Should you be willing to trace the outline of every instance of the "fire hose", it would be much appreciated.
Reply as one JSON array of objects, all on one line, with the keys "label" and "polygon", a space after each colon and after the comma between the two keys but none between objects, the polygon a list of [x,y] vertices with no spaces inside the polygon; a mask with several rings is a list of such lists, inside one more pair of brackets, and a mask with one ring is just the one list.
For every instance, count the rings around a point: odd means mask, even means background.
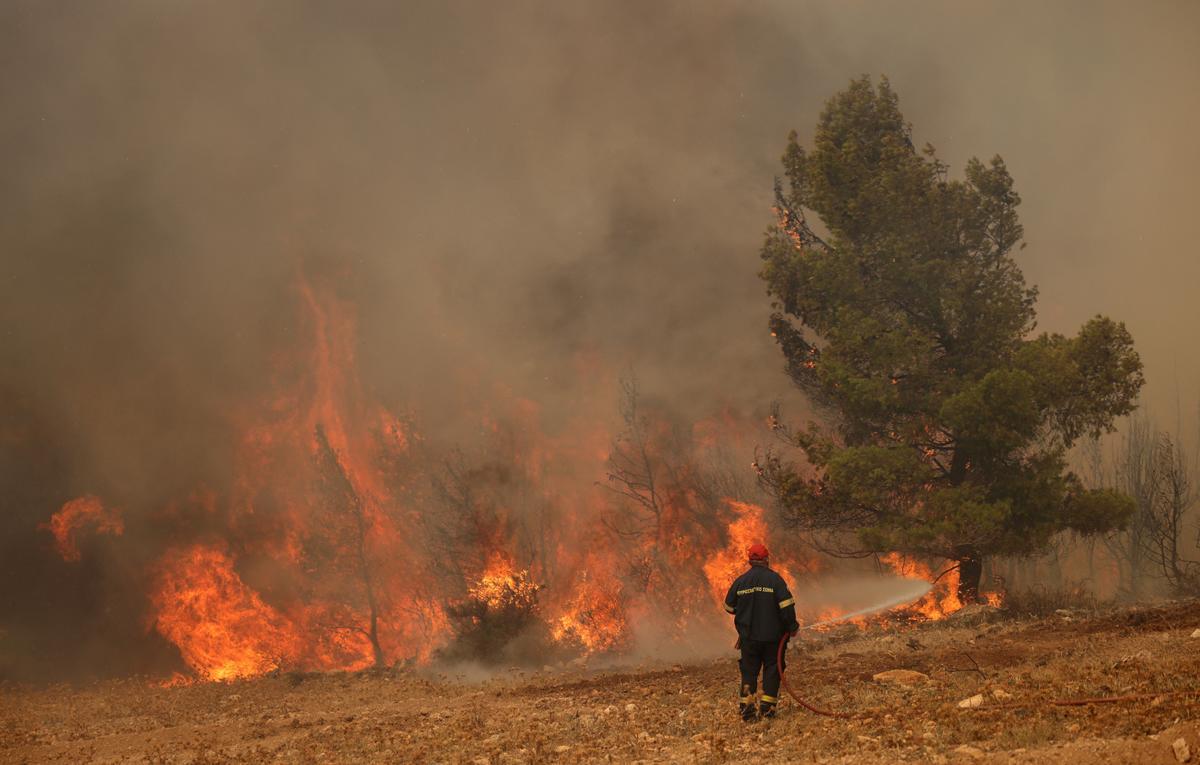
[{"label": "fire hose", "polygon": [[789,695],[800,705],[814,714],[837,718],[849,719],[853,716],[847,713],[821,709],[807,702],[793,691],[787,681],[783,659],[787,643],[790,637],[788,633],[780,639],[777,650],[777,665],[782,685]]},{"label": "fire hose", "polygon": [[[838,712],[819,708],[807,702],[795,693],[787,682],[783,659],[787,642],[792,635],[785,633],[778,644],[777,653],[777,664],[782,685],[789,695],[800,705],[811,712],[819,715],[845,719],[849,719],[855,716],[848,713]],[[806,625],[799,629],[809,629],[818,628],[845,620],[888,609],[905,602],[912,600],[914,593],[909,593],[875,605],[825,620]],[[918,597],[926,592],[932,587],[932,583],[922,583],[922,591],[914,595]]]},{"label": "fire hose", "polygon": [[[1130,695],[1071,699],[1055,699],[992,705],[976,707],[977,711],[986,711],[1020,709],[1042,706],[1071,707],[1150,700],[1160,701],[1171,698],[1200,695],[1199,690],[1184,690],[1184,691],[1131,694]],[[791,635],[785,633],[779,642],[777,650],[777,665],[782,686],[795,702],[814,714],[841,719],[851,719],[871,716],[863,713],[858,715],[819,708],[809,703],[795,693],[787,682],[783,659],[787,643]]]},{"label": "fire hose", "polygon": [[[1004,709],[1027,708],[1045,705],[1061,707],[1090,706],[1096,704],[1123,703],[1151,699],[1159,700],[1184,696],[1200,695],[1200,690],[1135,694],[1131,695],[1072,699],[1055,699],[992,705],[973,707],[982,711]],[[785,633],[778,643],[776,660],[782,686],[793,700],[802,707],[817,715],[843,719],[852,719],[858,717],[870,717],[867,713],[853,714],[819,708],[806,701],[793,691],[787,680],[784,664],[784,654],[788,641],[795,633]],[[891,601],[822,621],[806,625],[799,629],[812,629],[839,622],[855,617],[887,609],[907,599],[903,597]],[[926,585],[926,589],[932,585]]]}]

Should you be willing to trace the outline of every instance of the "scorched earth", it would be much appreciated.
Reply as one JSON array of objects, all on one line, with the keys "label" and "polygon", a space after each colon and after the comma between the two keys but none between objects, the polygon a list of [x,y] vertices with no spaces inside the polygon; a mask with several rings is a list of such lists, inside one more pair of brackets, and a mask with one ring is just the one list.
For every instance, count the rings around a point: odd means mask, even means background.
[{"label": "scorched earth", "polygon": [[[507,671],[482,679],[468,679],[430,669],[315,674],[283,673],[251,680],[162,687],[143,679],[108,681],[85,687],[4,687],[0,712],[0,760],[7,763],[76,762],[208,763],[293,762],[499,763],[812,761],[816,762],[1172,763],[1200,759],[1200,636],[1200,602],[1186,601],[1139,607],[1061,610],[1046,617],[1017,619],[986,611],[916,626],[849,626],[806,637],[793,651],[788,673],[795,691],[818,705],[855,714],[850,720],[814,716],[787,699],[776,720],[744,724],[735,715],[736,673],[733,654],[706,661],[621,667],[567,666],[536,671]],[[892,669],[909,669],[907,685],[874,678]],[[1054,701],[1104,698],[1103,702],[1057,706]]]}]

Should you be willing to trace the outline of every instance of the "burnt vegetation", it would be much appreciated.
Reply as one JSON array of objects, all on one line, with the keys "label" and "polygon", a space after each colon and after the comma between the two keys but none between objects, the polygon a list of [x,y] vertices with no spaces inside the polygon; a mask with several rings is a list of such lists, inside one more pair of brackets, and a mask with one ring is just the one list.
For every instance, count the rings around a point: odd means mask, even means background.
[{"label": "burnt vegetation", "polygon": [[323,508],[316,520],[322,533],[309,535],[305,541],[303,563],[316,587],[332,591],[333,600],[345,606],[348,611],[362,613],[365,624],[345,624],[340,628],[357,630],[366,636],[370,644],[374,665],[379,668],[387,664],[379,635],[380,603],[374,552],[371,548],[370,519],[362,497],[351,481],[338,454],[330,444],[323,426],[318,425],[315,430],[317,471],[320,481],[319,492]]}]

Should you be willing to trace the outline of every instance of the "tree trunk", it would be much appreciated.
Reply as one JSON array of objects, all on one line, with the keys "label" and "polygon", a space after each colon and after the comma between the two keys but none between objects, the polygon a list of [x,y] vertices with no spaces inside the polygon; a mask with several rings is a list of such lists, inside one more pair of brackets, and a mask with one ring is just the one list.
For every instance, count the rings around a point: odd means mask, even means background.
[{"label": "tree trunk", "polygon": [[1099,591],[1097,580],[1096,564],[1095,560],[1096,542],[1095,538],[1089,538],[1086,543],[1087,565],[1087,573],[1090,589],[1094,595],[1098,595]]},{"label": "tree trunk", "polygon": [[369,624],[368,637],[372,647],[373,652],[374,666],[377,668],[382,668],[386,666],[385,658],[379,638],[378,629],[378,612],[374,597],[373,590],[368,589],[369,599]]},{"label": "tree trunk", "polygon": [[960,601],[964,606],[979,602],[979,590],[983,567],[982,558],[974,548],[969,546],[965,546],[958,549],[959,582],[957,594]]},{"label": "tree trunk", "polygon": [[364,585],[369,612],[368,637],[372,647],[375,668],[384,668],[386,664],[378,633],[378,607],[375,595],[373,578],[371,569],[366,552],[366,537],[367,531],[364,513],[356,498],[358,509],[356,516],[358,531],[358,541],[357,548],[360,576]]}]

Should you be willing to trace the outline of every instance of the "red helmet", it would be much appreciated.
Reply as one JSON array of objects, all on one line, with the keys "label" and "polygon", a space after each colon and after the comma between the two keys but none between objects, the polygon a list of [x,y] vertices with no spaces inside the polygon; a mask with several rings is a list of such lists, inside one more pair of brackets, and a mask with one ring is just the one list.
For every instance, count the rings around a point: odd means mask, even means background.
[{"label": "red helmet", "polygon": [[748,555],[750,561],[765,561],[769,559],[769,552],[765,545],[758,543],[756,543],[749,548]]}]

